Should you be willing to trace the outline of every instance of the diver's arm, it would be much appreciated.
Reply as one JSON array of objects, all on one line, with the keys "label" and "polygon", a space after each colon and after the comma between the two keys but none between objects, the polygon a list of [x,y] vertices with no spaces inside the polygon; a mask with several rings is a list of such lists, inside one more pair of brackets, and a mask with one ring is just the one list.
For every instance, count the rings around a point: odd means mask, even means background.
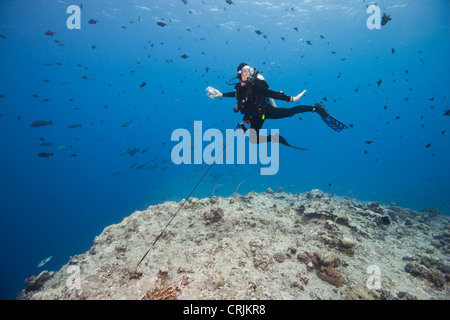
[{"label": "diver's arm", "polygon": [[255,87],[256,91],[276,100],[281,100],[291,102],[295,102],[299,100],[303,94],[307,91],[305,90],[296,96],[289,96],[285,95],[282,91],[277,92],[272,90],[267,89],[263,87],[256,85]]},{"label": "diver's arm", "polygon": [[214,88],[210,87],[209,86],[206,90],[209,97],[213,99],[215,98],[222,97],[235,97],[235,92],[222,93],[218,90]]},{"label": "diver's arm", "polygon": [[270,90],[267,89],[267,96],[273,98],[273,99],[282,100],[290,102],[295,102],[299,100],[304,94],[307,91],[305,90],[296,96],[288,96],[283,93],[285,92],[279,91],[281,92],[277,92]]},{"label": "diver's arm", "polygon": [[219,91],[220,97],[232,97],[234,98],[236,94],[234,90],[233,92],[221,93]]}]

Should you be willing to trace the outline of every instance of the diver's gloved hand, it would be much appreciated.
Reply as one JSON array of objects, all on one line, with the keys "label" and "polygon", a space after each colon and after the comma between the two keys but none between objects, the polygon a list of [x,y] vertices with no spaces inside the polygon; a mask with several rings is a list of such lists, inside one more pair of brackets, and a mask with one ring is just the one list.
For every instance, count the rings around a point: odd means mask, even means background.
[{"label": "diver's gloved hand", "polygon": [[296,96],[291,97],[291,102],[295,102],[297,101],[305,94],[306,90],[305,90]]},{"label": "diver's gloved hand", "polygon": [[206,88],[207,96],[211,98],[212,99],[216,98],[217,97],[221,96],[220,90],[219,92],[218,90],[214,88],[209,86],[209,87]]}]

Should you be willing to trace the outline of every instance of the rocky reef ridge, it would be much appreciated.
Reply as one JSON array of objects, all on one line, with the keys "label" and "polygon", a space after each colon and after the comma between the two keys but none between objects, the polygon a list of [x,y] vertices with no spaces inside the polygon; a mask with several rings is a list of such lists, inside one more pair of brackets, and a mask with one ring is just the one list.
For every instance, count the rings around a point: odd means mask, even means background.
[{"label": "rocky reef ridge", "polygon": [[191,197],[137,269],[137,264],[178,209],[181,203],[167,202],[135,212],[117,224],[106,227],[102,233],[94,239],[92,247],[87,252],[74,256],[58,271],[43,271],[40,275],[27,278],[24,289],[18,294],[17,299],[217,299],[449,299],[448,284],[450,277],[450,219],[435,209],[424,209],[420,212],[375,202],[364,202],[315,190],[300,194],[285,193],[281,189],[276,192],[269,189],[265,192],[199,199]]}]

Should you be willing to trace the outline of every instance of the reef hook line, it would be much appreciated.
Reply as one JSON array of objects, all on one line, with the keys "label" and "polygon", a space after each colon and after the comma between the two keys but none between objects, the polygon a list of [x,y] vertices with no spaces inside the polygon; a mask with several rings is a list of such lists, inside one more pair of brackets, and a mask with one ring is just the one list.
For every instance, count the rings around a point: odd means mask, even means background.
[{"label": "reef hook line", "polygon": [[[204,178],[215,163],[217,161],[214,161],[208,168],[192,190],[187,197],[181,204],[177,211],[176,212],[169,221],[162,231],[156,238],[150,247],[146,252],[139,262],[135,268],[136,270],[142,262],[146,257],[150,251],[168,227],[173,220],[177,215],[184,205],[188,200]],[[221,151],[217,156],[216,159],[221,156],[221,155],[226,148],[228,144],[229,141],[233,139],[235,135],[237,130],[236,129],[233,135],[226,143],[224,147]]]}]

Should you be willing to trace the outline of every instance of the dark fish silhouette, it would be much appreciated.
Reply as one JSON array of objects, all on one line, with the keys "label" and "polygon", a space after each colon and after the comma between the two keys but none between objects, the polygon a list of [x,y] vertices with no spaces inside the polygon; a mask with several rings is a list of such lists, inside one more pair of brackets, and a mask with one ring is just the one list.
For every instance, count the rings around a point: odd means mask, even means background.
[{"label": "dark fish silhouette", "polygon": [[87,22],[90,24],[95,24],[99,21],[97,20],[91,19]]},{"label": "dark fish silhouette", "polygon": [[450,109],[446,109],[448,110],[445,110],[443,115],[446,116],[450,116]]},{"label": "dark fish silhouette", "polygon": [[233,4],[232,0],[225,0],[226,3],[230,5]]},{"label": "dark fish silhouette", "polygon": [[431,147],[431,143],[429,144],[427,144],[426,147],[427,148]]},{"label": "dark fish silhouette", "polygon": [[146,84],[146,82],[143,82],[140,86],[140,88],[143,88]]},{"label": "dark fish silhouette", "polygon": [[43,142],[39,145],[44,147],[45,146],[49,146],[55,144],[51,142]]},{"label": "dark fish silhouette", "polygon": [[39,121],[35,121],[30,124],[31,127],[40,127],[48,125],[52,125],[53,123],[53,121],[38,120]]},{"label": "dark fish silhouette", "polygon": [[183,54],[182,56],[181,54],[181,58],[186,59],[188,58],[188,55],[187,54]]},{"label": "dark fish silhouette", "polygon": [[6,39],[6,37],[4,35],[0,34],[0,38],[2,39]]},{"label": "dark fish silhouette", "polygon": [[298,27],[293,27],[294,30],[298,32],[299,32],[299,31]]},{"label": "dark fish silhouette", "polygon": [[0,93],[0,98],[5,98],[5,95],[1,94]]},{"label": "dark fish silhouette", "polygon": [[260,30],[255,30],[255,33],[259,35],[263,34],[262,33],[262,31]]},{"label": "dark fish silhouette", "polygon": [[182,1],[186,6],[187,4],[187,0],[182,0]]},{"label": "dark fish silhouette", "polygon": [[366,141],[364,142],[369,145],[373,143],[373,141],[368,140]]},{"label": "dark fish silhouette", "polygon": [[390,15],[386,15],[386,13],[383,13],[383,15],[381,23],[382,26],[386,25],[390,20],[391,20]]},{"label": "dark fish silhouette", "polygon": [[309,45],[312,45],[312,42],[309,40],[308,40],[305,42]]},{"label": "dark fish silhouette", "polygon": [[53,36],[55,33],[49,30],[44,33],[44,34],[49,36]]},{"label": "dark fish silhouette", "polygon": [[53,155],[53,153],[47,152],[42,152],[38,154],[38,156],[44,158],[48,158]]},{"label": "dark fish silhouette", "polygon": [[66,127],[69,128],[77,128],[82,127],[82,124],[70,124]]},{"label": "dark fish silhouette", "polygon": [[159,26],[163,27],[167,25],[168,24],[166,24],[162,22],[157,22],[156,24]]},{"label": "dark fish silhouette", "polygon": [[380,84],[381,86],[382,80],[381,79],[377,82],[379,88]]}]

